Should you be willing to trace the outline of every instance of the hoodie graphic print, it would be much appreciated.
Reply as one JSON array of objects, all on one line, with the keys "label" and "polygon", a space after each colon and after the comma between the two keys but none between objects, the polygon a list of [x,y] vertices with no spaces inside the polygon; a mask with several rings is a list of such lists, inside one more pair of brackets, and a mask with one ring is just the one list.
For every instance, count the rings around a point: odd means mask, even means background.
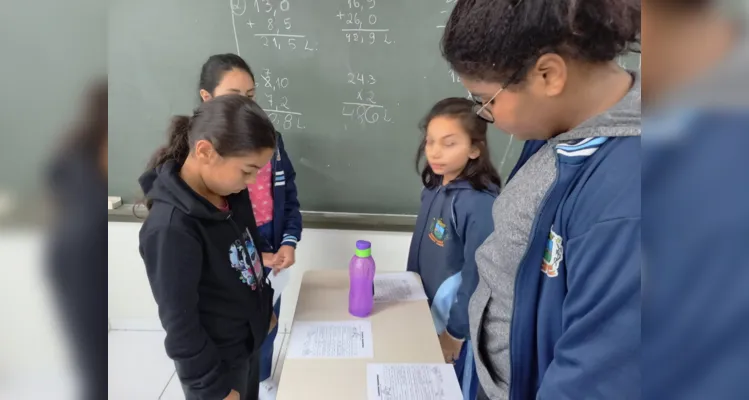
[{"label": "hoodie graphic print", "polygon": [[[257,282],[255,276],[262,280],[263,269],[260,260],[260,255],[248,230],[245,228],[240,241],[239,237],[229,248],[229,258],[232,268],[239,272],[239,279],[253,290],[257,290]],[[251,265],[254,273],[250,269]]]}]

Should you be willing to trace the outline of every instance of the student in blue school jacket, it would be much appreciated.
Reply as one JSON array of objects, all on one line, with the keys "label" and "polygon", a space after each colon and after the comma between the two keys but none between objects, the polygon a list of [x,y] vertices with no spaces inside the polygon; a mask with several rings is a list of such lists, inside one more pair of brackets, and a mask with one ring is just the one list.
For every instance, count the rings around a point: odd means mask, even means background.
[{"label": "student in blue school jacket", "polygon": [[528,141],[516,167],[493,206],[494,230],[476,253],[479,281],[469,304],[470,337],[475,351],[476,366],[483,391],[479,398],[520,400],[625,399],[641,397],[640,354],[641,286],[640,203],[640,108],[641,88],[639,74],[621,67],[616,60],[640,40],[640,2],[581,2],[570,0],[475,0],[458,2],[450,15],[442,40],[442,54],[476,100],[475,113],[516,139]]},{"label": "student in blue school jacket", "polygon": [[476,101],[476,113],[516,139],[529,140],[515,170],[492,207],[494,230],[476,253],[479,281],[468,308],[476,365],[483,392],[478,398],[521,400],[628,399],[641,396],[640,359],[640,270],[642,259],[640,240],[640,74],[621,67],[616,59],[638,43],[640,32],[640,2],[579,2],[571,0],[475,0],[456,3],[442,38],[442,54]]},{"label": "student in blue school jacket", "polygon": [[[261,236],[259,246],[268,273],[271,267],[276,270],[288,268],[295,263],[295,249],[301,238],[302,220],[295,181],[296,174],[290,159],[285,150],[284,142],[280,133],[276,132],[277,147],[271,161],[258,172],[256,183],[248,186],[258,231]],[[228,53],[211,56],[202,66],[199,84],[199,94],[202,102],[227,94],[240,94],[254,99],[256,90],[254,75],[248,64],[238,55]],[[262,348],[260,379],[260,400],[273,399],[277,389],[271,378],[273,354],[273,344],[278,330],[277,326],[266,338]],[[280,313],[280,297],[274,305],[275,317]]]},{"label": "student in blue school jacket", "polygon": [[478,392],[478,377],[475,370],[474,356],[469,336],[468,303],[478,281],[478,274],[474,253],[492,231],[491,207],[499,191],[501,180],[491,161],[487,143],[487,124],[472,111],[473,102],[464,98],[448,98],[437,103],[421,124],[424,134],[417,158],[417,166],[423,156],[427,161],[422,171],[423,192],[421,206],[410,248],[407,270],[418,273],[422,279],[445,360],[453,364],[465,400],[475,400]]}]

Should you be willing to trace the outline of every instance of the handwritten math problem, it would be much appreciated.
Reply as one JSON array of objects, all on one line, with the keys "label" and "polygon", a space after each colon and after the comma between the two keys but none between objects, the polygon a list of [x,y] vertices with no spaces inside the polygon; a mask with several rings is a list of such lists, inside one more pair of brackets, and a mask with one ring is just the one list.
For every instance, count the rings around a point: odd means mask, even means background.
[{"label": "handwritten math problem", "polygon": [[342,102],[342,115],[364,126],[375,124],[381,121],[388,123],[392,123],[392,118],[388,113],[388,109],[376,101],[375,86],[377,79],[374,75],[362,73],[349,72],[347,76],[347,85],[353,85],[356,92],[356,97],[353,101]]},{"label": "handwritten math problem", "polygon": [[264,109],[277,129],[287,131],[294,129],[299,130],[305,129],[301,120],[303,114],[292,110],[289,105],[289,100],[288,96],[284,94],[289,86],[289,79],[285,77],[273,77],[270,69],[265,69],[259,78],[263,79],[260,83],[263,90],[263,99],[268,103],[269,107]]},{"label": "handwritten math problem", "polygon": [[318,48],[305,34],[300,34],[294,30],[290,13],[292,7],[290,0],[252,0],[251,13],[246,16],[247,7],[246,0],[232,0],[232,10],[237,10],[234,15],[245,18],[245,25],[251,29],[254,37],[260,40],[262,46],[279,50],[316,52]]},{"label": "handwritten math problem", "polygon": [[382,28],[377,25],[378,19],[375,8],[377,4],[377,0],[347,0],[347,7],[339,11],[336,17],[345,24],[341,30],[346,39],[346,43],[356,43],[360,44],[373,45],[378,42],[388,44],[395,43],[387,37],[391,29]]},{"label": "handwritten math problem", "polygon": [[[319,69],[320,82],[336,87],[319,89],[320,103],[310,109],[326,110],[327,115],[319,118],[334,117],[340,113],[342,127],[346,130],[353,126],[363,129],[386,126],[395,122],[394,115],[401,119],[397,110],[404,98],[400,97],[398,89],[403,77],[391,78],[392,72],[378,71],[377,66],[381,64],[377,57],[391,56],[389,49],[400,47],[394,39],[418,37],[410,33],[415,29],[433,33],[436,42],[442,32],[433,27],[443,29],[457,0],[436,0],[427,17],[420,21],[422,27],[409,26],[408,36],[396,36],[403,27],[393,16],[401,14],[400,6],[381,0],[322,0],[314,3],[298,0],[229,0],[238,54],[242,48],[240,41],[253,53],[248,62],[263,60],[269,68],[263,69],[256,79],[259,101],[279,131],[294,132],[305,130],[305,122],[314,125],[320,120],[316,117],[310,120],[302,114],[303,104],[309,97],[300,93],[316,83],[299,74],[309,70],[312,78]],[[458,73],[446,66],[432,71],[430,77],[423,76],[429,84],[448,86],[454,91],[466,93]],[[339,88],[345,88],[344,97],[334,98],[327,93],[340,93]],[[368,49],[364,60],[356,49]],[[425,104],[415,105],[426,109],[430,99],[424,99]],[[268,48],[271,53],[257,53]],[[343,62],[345,72],[339,72]],[[343,60],[337,60],[339,53]],[[297,60],[304,63],[296,65]]]}]

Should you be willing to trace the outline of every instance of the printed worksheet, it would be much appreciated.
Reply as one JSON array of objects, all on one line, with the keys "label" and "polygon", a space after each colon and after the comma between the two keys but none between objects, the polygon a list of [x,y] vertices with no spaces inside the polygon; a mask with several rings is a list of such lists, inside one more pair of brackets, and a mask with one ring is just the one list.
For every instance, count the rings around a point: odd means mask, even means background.
[{"label": "printed worksheet", "polygon": [[418,278],[411,273],[407,272],[401,273],[388,273],[375,276],[375,302],[389,302],[406,301],[423,300],[427,299],[424,289]]},{"label": "printed worksheet", "polygon": [[451,364],[367,364],[368,400],[459,400],[463,398],[454,368]]},{"label": "printed worksheet", "polygon": [[370,321],[363,320],[361,321],[338,321],[324,322],[316,321],[312,322],[300,321],[293,324],[289,342],[287,358],[374,358],[373,350],[372,329]]}]

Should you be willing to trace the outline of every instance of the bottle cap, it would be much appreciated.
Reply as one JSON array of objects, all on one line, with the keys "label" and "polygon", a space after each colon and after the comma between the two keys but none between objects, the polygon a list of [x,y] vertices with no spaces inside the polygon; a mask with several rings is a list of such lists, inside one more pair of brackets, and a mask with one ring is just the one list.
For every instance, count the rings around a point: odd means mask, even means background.
[{"label": "bottle cap", "polygon": [[356,256],[362,258],[366,258],[371,256],[371,242],[362,240],[358,240],[356,244]]}]

